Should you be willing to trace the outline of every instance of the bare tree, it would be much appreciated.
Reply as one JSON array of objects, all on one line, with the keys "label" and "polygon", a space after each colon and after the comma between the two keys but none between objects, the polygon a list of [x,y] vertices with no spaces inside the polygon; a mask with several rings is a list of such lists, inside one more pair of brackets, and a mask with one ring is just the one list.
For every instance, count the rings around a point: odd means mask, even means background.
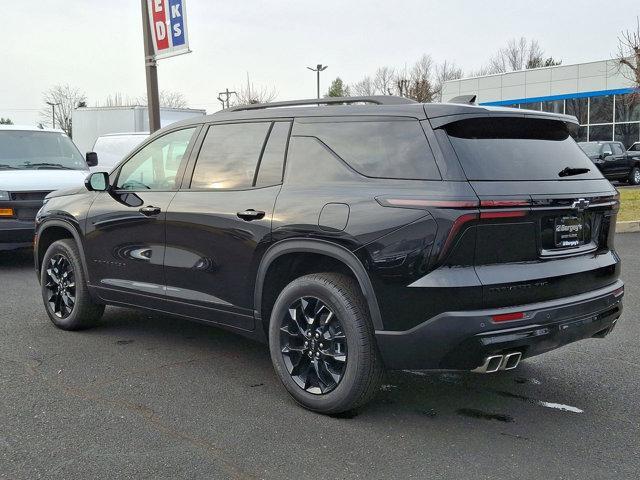
[{"label": "bare tree", "polygon": [[434,91],[435,93],[436,101],[442,101],[442,90],[445,82],[451,80],[462,78],[464,72],[454,63],[446,61],[436,67]]},{"label": "bare tree", "polygon": [[434,62],[430,56],[425,54],[419,59],[416,62],[411,69],[409,75],[409,80],[407,96],[421,103],[432,102],[436,99],[437,94],[436,90]]},{"label": "bare tree", "polygon": [[[139,101],[134,98],[133,99],[126,96],[119,92],[117,92],[112,95],[108,95],[104,103],[104,106],[109,107],[127,106],[131,106],[140,105]],[[146,97],[141,97],[141,98],[146,105]]]},{"label": "bare tree", "polygon": [[[159,101],[160,107],[169,108],[187,108],[188,104],[186,99],[182,93],[174,91],[163,90],[159,92]],[[145,106],[147,105],[147,98],[145,94],[132,101],[127,98],[122,105],[127,106],[132,106],[136,105]],[[119,105],[110,105],[114,107]]]},{"label": "bare tree", "polygon": [[[72,134],[72,113],[74,109],[80,106],[86,106],[86,95],[78,89],[67,84],[62,85],[57,85],[44,92],[43,97],[43,103],[45,104],[40,112],[40,116],[44,124],[50,126],[54,124],[66,132],[70,137]],[[53,116],[53,110],[55,110],[55,122]]]},{"label": "bare tree", "polygon": [[640,101],[640,17],[637,17],[635,30],[626,30],[621,33],[618,38],[618,51],[616,57],[616,63],[621,74],[632,83],[636,90],[634,97],[634,101]]},{"label": "bare tree", "polygon": [[377,69],[373,82],[375,90],[379,93],[383,95],[393,95],[395,87],[395,79],[396,75],[394,69],[389,67],[381,67]]},{"label": "bare tree", "polygon": [[552,56],[544,60],[544,52],[537,40],[533,39],[529,41],[524,36],[517,39],[512,39],[508,41],[507,46],[497,51],[489,60],[488,64],[474,73],[474,76],[503,73],[547,66],[559,65],[562,60],[555,60]]},{"label": "bare tree", "polygon": [[365,76],[362,80],[352,85],[352,90],[356,96],[369,96],[376,95],[376,89],[374,85],[374,82],[370,76]]},{"label": "bare tree", "polygon": [[277,96],[277,92],[274,87],[270,88],[262,86],[263,87],[256,87],[250,80],[249,74],[247,72],[247,80],[245,85],[239,89],[236,89],[237,93],[235,102],[232,103],[235,105],[242,105],[264,103],[272,102]]}]

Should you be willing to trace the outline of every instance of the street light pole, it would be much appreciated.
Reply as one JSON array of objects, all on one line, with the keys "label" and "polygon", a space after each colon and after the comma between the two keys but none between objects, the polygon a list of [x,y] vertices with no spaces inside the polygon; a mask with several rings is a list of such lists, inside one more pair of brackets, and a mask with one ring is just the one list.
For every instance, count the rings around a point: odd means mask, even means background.
[{"label": "street light pole", "polygon": [[52,128],[55,128],[55,106],[57,106],[61,105],[61,103],[47,102],[46,103],[52,107]]},{"label": "street light pole", "polygon": [[309,67],[305,67],[308,69],[317,73],[317,98],[320,99],[320,73],[328,68],[328,66],[320,64],[317,64],[316,68]]}]

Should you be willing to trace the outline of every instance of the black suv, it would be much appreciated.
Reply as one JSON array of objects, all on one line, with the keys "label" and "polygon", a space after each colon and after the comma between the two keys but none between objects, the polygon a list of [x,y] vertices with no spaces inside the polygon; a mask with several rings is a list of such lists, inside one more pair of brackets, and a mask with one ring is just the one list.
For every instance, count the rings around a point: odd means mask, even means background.
[{"label": "black suv", "polygon": [[53,192],[38,215],[35,259],[46,310],[56,327],[71,330],[90,326],[100,318],[106,305],[140,307],[222,326],[269,344],[274,369],[290,394],[302,405],[318,412],[335,413],[361,406],[376,392],[384,369],[429,369],[492,372],[515,368],[521,360],[577,340],[608,335],[621,313],[620,260],[613,247],[618,195],[570,136],[575,117],[459,104],[422,104],[391,96],[288,102],[242,107],[175,124],[158,132],[109,173],[92,173],[82,190]]},{"label": "black suv", "polygon": [[617,180],[626,182],[632,185],[640,185],[640,154],[633,150],[626,151],[624,145],[620,142],[608,141],[594,141],[592,142],[581,142],[578,144],[606,178],[612,180]]}]

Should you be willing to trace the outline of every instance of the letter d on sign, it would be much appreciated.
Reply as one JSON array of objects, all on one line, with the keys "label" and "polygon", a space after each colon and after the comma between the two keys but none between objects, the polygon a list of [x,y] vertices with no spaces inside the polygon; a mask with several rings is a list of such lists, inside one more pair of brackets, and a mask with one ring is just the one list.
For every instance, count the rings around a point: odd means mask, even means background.
[{"label": "letter d on sign", "polygon": [[152,6],[152,16],[155,47],[156,53],[160,53],[170,47],[167,32],[167,12],[165,6],[165,2],[162,0],[151,0]]}]

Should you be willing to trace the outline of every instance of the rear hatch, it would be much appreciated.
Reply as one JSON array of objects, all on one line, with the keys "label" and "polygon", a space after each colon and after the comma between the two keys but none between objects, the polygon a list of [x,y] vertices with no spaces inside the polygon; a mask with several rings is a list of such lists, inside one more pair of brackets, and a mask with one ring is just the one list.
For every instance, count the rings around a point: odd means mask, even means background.
[{"label": "rear hatch", "polygon": [[442,127],[448,135],[439,137],[448,139],[470,184],[479,198],[478,220],[468,227],[475,230],[474,268],[483,287],[483,300],[486,308],[523,304],[565,297],[597,289],[615,282],[619,275],[619,260],[613,249],[613,238],[618,201],[617,193],[570,136],[571,125],[563,118],[492,117],[468,118],[450,123]]}]

